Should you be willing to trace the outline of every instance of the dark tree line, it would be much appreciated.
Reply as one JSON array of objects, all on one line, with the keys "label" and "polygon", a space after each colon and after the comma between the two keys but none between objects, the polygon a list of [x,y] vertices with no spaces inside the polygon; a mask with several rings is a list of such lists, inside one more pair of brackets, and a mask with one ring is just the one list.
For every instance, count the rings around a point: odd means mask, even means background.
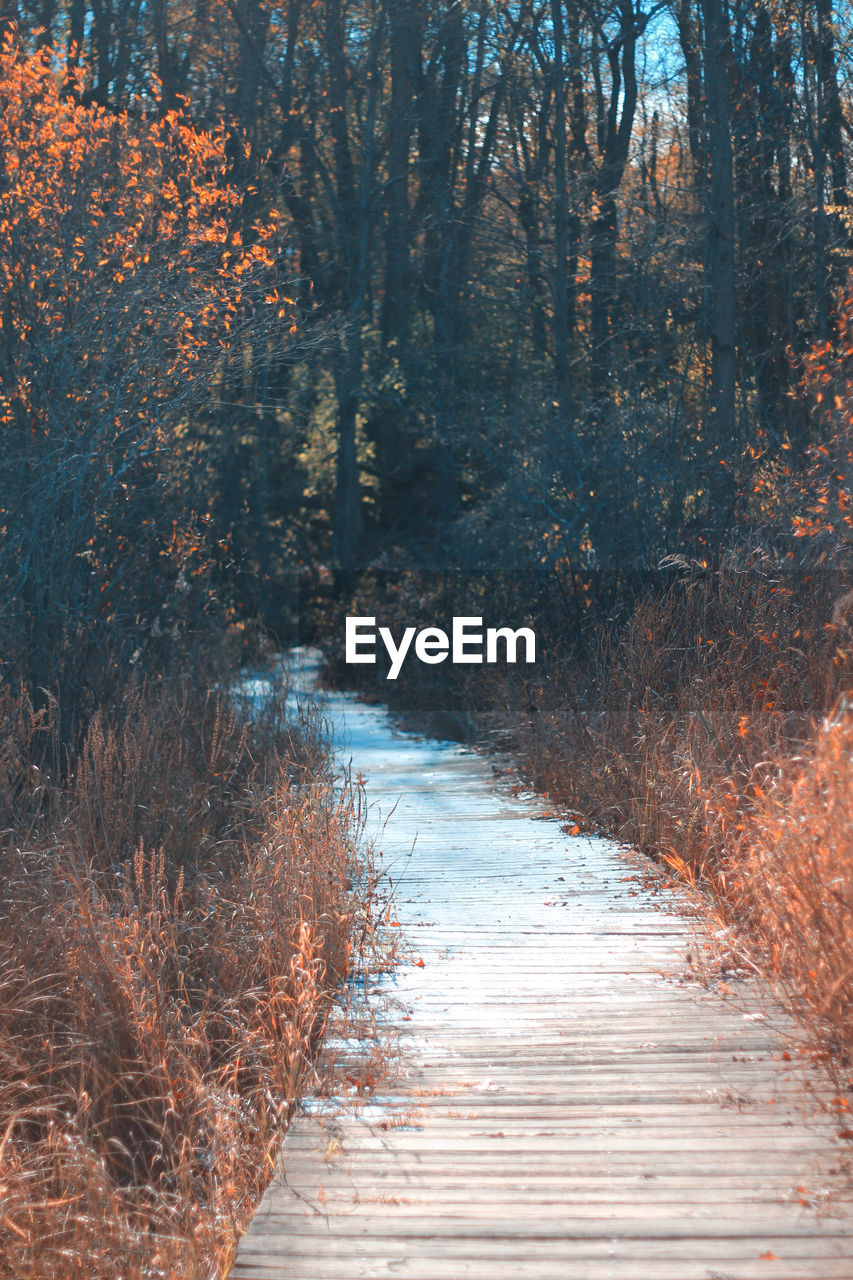
[{"label": "dark tree line", "polygon": [[809,416],[798,390],[798,354],[833,335],[837,291],[845,284],[850,250],[848,175],[850,145],[849,10],[825,0],[437,0],[41,0],[3,0],[2,21],[31,41],[63,46],[85,73],[85,100],[111,112],[164,113],[178,106],[200,125],[226,120],[231,180],[243,193],[238,226],[245,240],[268,209],[277,207],[286,223],[279,272],[295,293],[301,328],[319,336],[298,354],[260,339],[212,390],[200,431],[211,439],[219,524],[263,582],[277,579],[295,558],[321,559],[346,573],[384,553],[425,559],[562,558],[569,564],[653,564],[661,554],[692,543],[714,549],[750,506],[754,461],[785,448],[792,459],[810,442]]}]

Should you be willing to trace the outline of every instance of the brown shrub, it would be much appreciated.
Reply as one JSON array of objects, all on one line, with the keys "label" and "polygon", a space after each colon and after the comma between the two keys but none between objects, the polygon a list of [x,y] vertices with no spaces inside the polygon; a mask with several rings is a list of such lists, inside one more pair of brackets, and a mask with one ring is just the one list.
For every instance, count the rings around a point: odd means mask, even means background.
[{"label": "brown shrub", "polygon": [[0,777],[12,819],[3,836],[0,953],[0,1274],[22,1278],[210,1276],[214,1258],[223,1266],[273,1166],[278,1142],[318,1052],[332,996],[346,974],[351,935],[357,804],[331,777],[317,724],[305,720],[302,735],[287,726],[279,702],[247,716],[196,676],[164,690],[141,682],[119,712],[95,714],[78,757],[68,763],[65,782],[38,782],[27,734],[49,731],[49,710],[35,714],[24,696],[7,695],[2,709],[6,728]]},{"label": "brown shrub", "polygon": [[838,1076],[845,1079],[853,1050],[853,1010],[849,997],[853,976],[853,847],[849,817],[853,788],[853,717],[847,705],[852,676],[843,590],[836,576],[817,572],[784,573],[759,562],[732,561],[716,573],[691,569],[666,590],[643,597],[619,638],[601,642],[592,664],[557,658],[523,689],[525,715],[516,717],[513,744],[538,785],[583,819],[660,858],[701,889],[710,915],[733,926],[743,956],[775,979],[783,996]]}]

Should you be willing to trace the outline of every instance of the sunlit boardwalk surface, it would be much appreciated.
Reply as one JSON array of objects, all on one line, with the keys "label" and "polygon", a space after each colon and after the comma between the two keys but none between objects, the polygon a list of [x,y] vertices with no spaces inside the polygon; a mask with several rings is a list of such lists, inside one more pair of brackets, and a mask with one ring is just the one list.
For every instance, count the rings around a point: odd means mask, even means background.
[{"label": "sunlit boardwalk surface", "polygon": [[401,1277],[410,1280],[752,1280],[853,1279],[853,1200],[849,1149],[817,1097],[804,1092],[801,1067],[785,1059],[768,1010],[683,980],[694,938],[676,896],[641,882],[644,865],[600,839],[569,838],[534,799],[514,798],[496,785],[489,761],[452,744],[421,740],[394,731],[384,710],[336,696],[328,701],[341,758],[366,777],[371,831],[388,819],[381,840],[385,867],[399,886],[395,908],[412,952],[380,985],[392,999],[384,1016],[401,1028],[400,1058],[360,1108],[310,1108],[293,1123],[282,1152],[284,1176],[275,1179],[238,1251],[232,1280],[353,1280],[357,1277]]}]

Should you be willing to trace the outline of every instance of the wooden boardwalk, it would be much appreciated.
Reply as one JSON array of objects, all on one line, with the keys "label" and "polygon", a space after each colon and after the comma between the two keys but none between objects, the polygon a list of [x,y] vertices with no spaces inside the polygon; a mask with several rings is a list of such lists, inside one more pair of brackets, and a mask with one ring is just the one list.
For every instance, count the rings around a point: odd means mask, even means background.
[{"label": "wooden boardwalk", "polygon": [[853,1198],[850,1151],[817,1095],[803,1091],[803,1068],[786,1059],[771,1018],[747,992],[730,999],[684,977],[695,940],[678,898],[646,874],[646,864],[600,839],[567,836],[534,798],[514,798],[495,785],[490,762],[458,747],[394,733],[383,710],[337,696],[329,701],[343,755],[366,777],[373,829],[391,814],[381,837],[385,865],[398,887],[396,910],[412,953],[382,984],[388,1019],[400,1028],[400,1055],[390,1074],[359,1107],[309,1107],[294,1123],[284,1143],[283,1163],[239,1249],[231,1280],[349,1280],[396,1276],[408,1280],[794,1280],[853,1280]]}]

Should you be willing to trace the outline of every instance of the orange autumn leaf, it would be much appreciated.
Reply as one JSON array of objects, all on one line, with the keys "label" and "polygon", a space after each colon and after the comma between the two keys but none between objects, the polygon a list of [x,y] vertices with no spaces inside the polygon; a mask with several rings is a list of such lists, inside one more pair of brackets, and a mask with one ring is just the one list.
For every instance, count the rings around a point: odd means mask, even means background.
[{"label": "orange autumn leaf", "polygon": [[[137,514],[130,529],[131,494],[173,485],[197,468],[191,425],[210,400],[210,386],[237,345],[256,333],[280,343],[294,323],[290,303],[281,297],[275,266],[280,246],[277,219],[255,223],[250,246],[233,231],[243,197],[229,182],[224,128],[201,129],[177,110],[160,119],[142,119],[85,105],[79,74],[58,50],[45,49],[26,57],[8,35],[0,49],[0,84],[4,106],[0,116],[0,414],[7,453],[36,489],[55,492],[56,483],[75,488],[67,466],[76,467],[78,501],[92,514],[71,553],[86,598],[98,619],[112,619],[118,610],[130,549],[152,528]],[[25,523],[3,531],[10,557],[25,565],[34,563]],[[199,541],[187,527],[187,547],[177,552],[175,568],[196,574]],[[281,319],[262,304],[273,289]],[[158,527],[149,537],[156,544],[164,532]]]}]

